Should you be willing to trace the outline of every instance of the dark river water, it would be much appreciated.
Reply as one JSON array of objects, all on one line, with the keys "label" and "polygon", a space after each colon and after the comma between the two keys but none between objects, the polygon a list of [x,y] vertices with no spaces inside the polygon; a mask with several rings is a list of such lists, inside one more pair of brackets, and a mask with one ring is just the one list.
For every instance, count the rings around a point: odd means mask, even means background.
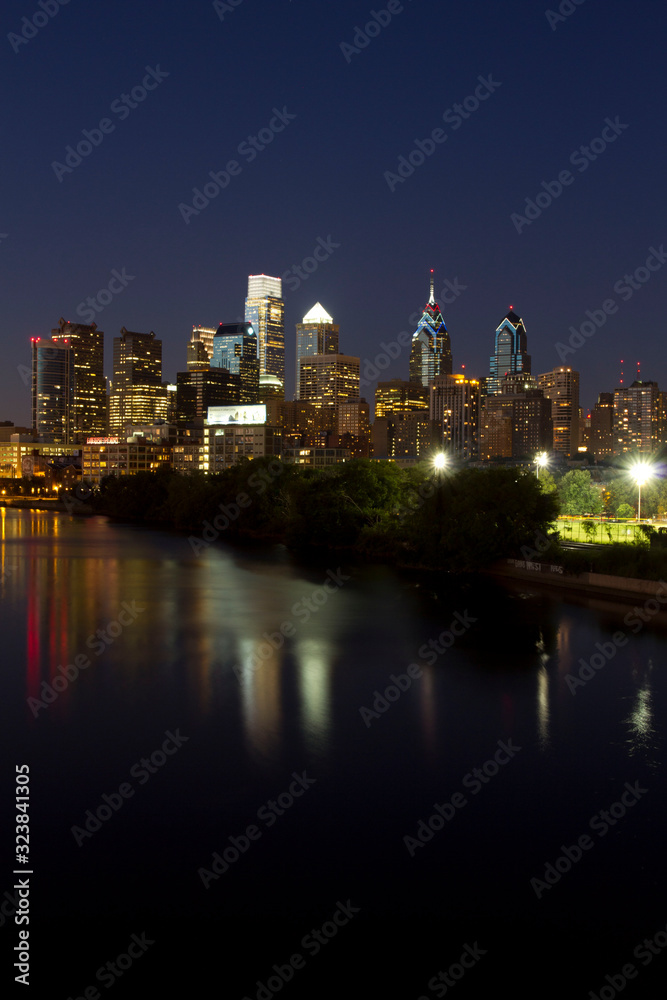
[{"label": "dark river water", "polygon": [[[297,564],[283,548],[240,550],[217,545],[194,550],[186,537],[90,518],[1,509],[2,728],[5,739],[2,908],[3,980],[12,988],[19,930],[29,930],[31,992],[16,985],[16,995],[50,998],[141,997],[408,997],[651,997],[663,995],[667,972],[665,753],[667,629],[657,606],[585,601],[482,581],[467,585],[398,574],[389,567]],[[29,864],[17,862],[13,827],[15,766],[29,765]],[[15,924],[16,880],[29,885],[27,923]]]}]

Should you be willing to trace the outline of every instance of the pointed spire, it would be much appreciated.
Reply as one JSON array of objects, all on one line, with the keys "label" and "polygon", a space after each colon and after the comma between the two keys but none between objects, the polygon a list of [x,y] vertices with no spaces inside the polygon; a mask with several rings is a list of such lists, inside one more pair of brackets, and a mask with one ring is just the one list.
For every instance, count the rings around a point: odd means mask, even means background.
[{"label": "pointed spire", "polygon": [[434,272],[431,268],[430,289],[429,305],[435,305],[434,290]]}]

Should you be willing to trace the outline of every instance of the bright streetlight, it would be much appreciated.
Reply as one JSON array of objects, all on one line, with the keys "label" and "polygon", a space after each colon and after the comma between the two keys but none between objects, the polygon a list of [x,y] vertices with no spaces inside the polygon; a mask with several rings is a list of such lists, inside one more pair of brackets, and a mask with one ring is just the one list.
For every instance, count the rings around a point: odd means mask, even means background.
[{"label": "bright streetlight", "polygon": [[443,453],[439,453],[434,457],[433,462],[434,468],[439,471],[445,468],[447,461],[447,456]]},{"label": "bright streetlight", "polygon": [[630,472],[634,480],[638,487],[638,506],[637,521],[641,520],[641,487],[647,483],[653,475],[653,468],[644,462],[639,462],[630,468]]},{"label": "bright streetlight", "polygon": [[540,467],[547,465],[549,460],[547,452],[541,452],[535,457],[536,471],[537,478],[539,479],[539,473]]}]

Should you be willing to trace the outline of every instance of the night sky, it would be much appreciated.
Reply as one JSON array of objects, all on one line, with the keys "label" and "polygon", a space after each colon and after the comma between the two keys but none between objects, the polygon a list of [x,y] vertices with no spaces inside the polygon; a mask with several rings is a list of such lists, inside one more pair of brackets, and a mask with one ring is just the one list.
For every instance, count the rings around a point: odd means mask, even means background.
[{"label": "night sky", "polygon": [[[622,357],[629,384],[641,360],[641,375],[667,388],[664,330],[667,261],[630,293],[616,282],[644,266],[650,251],[667,241],[664,168],[664,42],[667,12],[658,2],[594,1],[560,4],[570,15],[547,19],[544,2],[392,1],[393,15],[357,53],[350,48],[374,9],[385,22],[387,3],[242,0],[231,3],[117,0],[71,0],[37,29],[24,26],[41,9],[35,0],[4,0],[0,66],[4,99],[3,200],[0,215],[5,353],[2,369],[0,419],[30,423],[30,336],[48,337],[59,318],[90,322],[85,300],[114,282],[113,270],[132,276],[95,318],[106,334],[106,374],[111,376],[112,340],[123,326],[163,338],[163,377],[171,382],[186,365],[186,344],[193,324],[214,325],[242,318],[249,273],[284,276],[287,399],[294,394],[294,326],[318,299],[340,326],[340,351],[372,360],[412,322],[427,300],[430,267],[451,337],[455,371],[485,377],[496,327],[511,305],[525,320],[534,374],[564,362],[581,371],[582,406],[618,385]],[[619,308],[575,353],[559,357],[556,347],[609,299]],[[529,226],[511,220],[565,169],[573,179]],[[239,164],[225,187],[197,215],[180,210],[232,160]],[[404,182],[385,178],[436,128],[443,139]],[[105,118],[107,132],[92,133],[98,144],[67,172],[55,166]],[[606,148],[589,160],[574,152],[602,135],[606,118],[618,123]],[[381,376],[407,378],[409,349],[404,348]],[[319,246],[320,263],[303,281],[292,271]],[[478,89],[487,96],[464,120],[453,111]],[[281,127],[261,151],[244,144],[272,124]],[[146,79],[151,89],[134,108],[120,102]],[[461,291],[448,305],[440,294],[447,279]],[[363,390],[372,403],[374,384]]]}]

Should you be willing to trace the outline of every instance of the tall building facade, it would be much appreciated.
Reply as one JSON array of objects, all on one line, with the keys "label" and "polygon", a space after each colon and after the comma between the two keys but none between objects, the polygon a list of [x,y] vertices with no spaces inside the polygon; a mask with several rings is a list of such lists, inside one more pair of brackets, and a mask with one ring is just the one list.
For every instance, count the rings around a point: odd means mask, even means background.
[{"label": "tall building facade", "polygon": [[260,375],[271,375],[277,377],[284,386],[285,372],[284,303],[282,297],[282,279],[261,274],[248,276],[248,293],[245,303],[245,322],[251,324],[256,333]]},{"label": "tall building facade", "polygon": [[213,339],[216,332],[216,328],[206,327],[199,325],[193,326],[190,344],[201,344],[210,362],[213,354]]},{"label": "tall building facade", "polygon": [[123,327],[113,342],[113,377],[109,403],[109,430],[116,435],[122,433],[126,424],[148,424],[167,419],[167,393],[162,382],[162,341],[157,339],[153,331],[147,334],[129,331]]},{"label": "tall building facade", "polygon": [[434,425],[433,445],[452,453],[462,460],[470,460],[478,457],[479,443],[480,389],[478,380],[469,379],[461,375],[440,375],[433,379],[429,385],[430,399],[430,419]]},{"label": "tall building facade", "polygon": [[104,375],[104,334],[95,323],[88,325],[71,323],[61,318],[57,327],[51,331],[52,342],[69,344],[72,353],[73,365],[73,399],[71,420],[72,426],[72,441],[83,442],[88,435],[104,435],[107,427],[106,396],[106,383]]},{"label": "tall building facade", "polygon": [[661,392],[656,382],[636,380],[630,386],[619,387],[614,393],[613,424],[614,452],[617,455],[632,451],[648,454],[656,450],[665,440],[665,424],[664,403],[665,393]]},{"label": "tall building facade", "polygon": [[613,431],[614,417],[614,393],[603,392],[599,394],[598,399],[590,415],[590,427],[588,445],[589,450],[597,460],[610,459],[614,452],[614,435]]},{"label": "tall building facade", "polygon": [[238,375],[232,375],[226,368],[212,368],[204,370],[192,370],[177,373],[177,382],[176,421],[181,425],[192,423],[206,417],[209,407],[232,405],[240,403],[240,379]]},{"label": "tall building facade", "polygon": [[429,392],[428,387],[416,382],[397,379],[378,383],[375,395],[375,418],[381,418],[390,413],[408,412],[421,410],[428,411],[429,405]]},{"label": "tall building facade", "polygon": [[360,399],[360,358],[339,354],[319,354],[307,356],[301,359],[299,400],[312,403],[319,408],[331,410],[335,427],[336,408],[339,403],[347,400]]},{"label": "tall building facade", "polygon": [[333,319],[318,302],[303,318],[302,323],[296,325],[296,398],[300,400],[300,362],[303,357],[324,354],[339,354],[339,326],[334,323]]},{"label": "tall building facade", "polygon": [[568,367],[561,366],[538,376],[539,387],[543,392],[545,397],[551,401],[551,412],[553,427],[553,452],[568,458],[577,455],[579,444],[579,373]]},{"label": "tall building facade", "polygon": [[499,458],[526,459],[532,460],[537,453],[551,450],[553,442],[552,403],[537,386],[536,380],[529,375],[509,375],[501,380],[501,393],[487,396],[481,408],[480,429],[480,457],[484,460]]},{"label": "tall building facade", "polygon": [[214,336],[211,368],[223,368],[239,378],[240,388],[240,396],[238,402],[242,404],[252,404],[257,403],[259,395],[260,364],[257,349],[257,335],[251,323],[239,323],[221,324]]},{"label": "tall building facade", "polygon": [[33,429],[38,435],[51,438],[54,443],[70,444],[72,439],[74,403],[74,355],[68,341],[43,340],[39,338],[31,338],[32,356],[32,389],[31,400]]},{"label": "tall building facade", "polygon": [[522,319],[511,309],[495,330],[495,348],[494,353],[490,358],[490,374],[486,383],[486,394],[490,395],[501,393],[501,381],[508,376],[520,373],[530,375],[531,371],[531,358],[527,351],[527,340],[525,326]]},{"label": "tall building facade", "polygon": [[452,375],[452,356],[450,338],[439,306],[434,297],[434,284],[433,271],[431,273],[429,298],[412,338],[409,371],[410,381],[417,382],[427,387],[431,380],[440,375]]}]

